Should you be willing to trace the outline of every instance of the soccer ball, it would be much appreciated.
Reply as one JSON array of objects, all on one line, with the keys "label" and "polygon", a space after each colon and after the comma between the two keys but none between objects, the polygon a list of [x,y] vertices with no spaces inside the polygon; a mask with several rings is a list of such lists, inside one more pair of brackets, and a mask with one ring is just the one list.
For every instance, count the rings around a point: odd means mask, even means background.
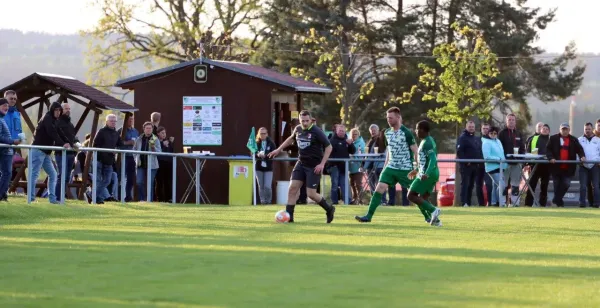
[{"label": "soccer ball", "polygon": [[279,210],[275,215],[275,221],[279,223],[285,223],[289,222],[290,218],[290,217],[289,213],[285,210]]}]

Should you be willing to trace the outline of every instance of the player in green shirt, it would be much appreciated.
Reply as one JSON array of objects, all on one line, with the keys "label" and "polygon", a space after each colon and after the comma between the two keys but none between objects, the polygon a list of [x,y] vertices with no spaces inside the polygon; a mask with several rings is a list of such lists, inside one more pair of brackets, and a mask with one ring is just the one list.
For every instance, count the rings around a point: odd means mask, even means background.
[{"label": "player in green shirt", "polygon": [[[428,202],[428,198],[433,191],[439,178],[439,170],[437,164],[437,148],[434,139],[429,135],[430,127],[429,122],[425,121],[419,121],[416,126],[416,131],[417,135],[421,141],[418,153],[418,170],[414,170],[409,174],[409,178],[414,179],[410,187],[408,194],[408,199],[412,202],[418,205],[426,220],[433,226],[442,226],[442,222],[439,218],[441,211]],[[432,207],[435,211],[430,211]]]},{"label": "player in green shirt", "polygon": [[[390,127],[389,129],[385,130],[384,135],[387,151],[385,166],[381,174],[379,181],[371,199],[368,211],[365,216],[355,216],[356,220],[363,223],[370,222],[378,206],[380,205],[383,192],[387,190],[389,186],[395,186],[398,182],[404,187],[408,187],[412,184],[412,180],[408,177],[410,172],[413,171],[413,153],[417,153],[417,148],[414,137],[408,128],[402,125],[402,119],[399,107],[392,107],[387,112],[387,121]],[[433,206],[428,207],[425,205],[420,208],[426,219],[432,216],[436,208]]]}]

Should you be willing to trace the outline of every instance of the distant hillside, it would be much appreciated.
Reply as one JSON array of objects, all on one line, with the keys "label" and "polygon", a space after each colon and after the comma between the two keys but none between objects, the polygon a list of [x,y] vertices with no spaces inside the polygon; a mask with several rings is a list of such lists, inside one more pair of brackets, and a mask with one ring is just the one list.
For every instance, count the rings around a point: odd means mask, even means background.
[{"label": "distant hillside", "polygon": [[[37,71],[71,76],[86,82],[86,74],[87,68],[84,55],[87,45],[86,40],[77,35],[52,35],[41,33],[24,33],[14,30],[0,30],[0,85],[3,87]],[[580,121],[594,121],[600,117],[600,69],[600,55],[592,54],[583,54],[581,59],[587,66],[585,76],[584,85],[576,99],[577,103],[576,126],[574,130],[575,135],[581,134],[583,125]],[[540,121],[549,122],[554,132],[561,121],[568,121],[568,117],[570,98],[559,102],[544,103],[535,98],[528,100],[532,110],[534,123]],[[132,67],[131,75],[145,71],[141,65]],[[126,97],[126,101],[132,102],[132,95]]]}]

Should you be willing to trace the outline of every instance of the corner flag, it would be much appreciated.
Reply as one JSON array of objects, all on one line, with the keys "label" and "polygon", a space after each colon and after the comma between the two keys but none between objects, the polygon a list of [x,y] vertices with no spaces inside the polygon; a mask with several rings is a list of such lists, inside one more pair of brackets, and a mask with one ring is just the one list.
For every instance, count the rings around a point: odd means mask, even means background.
[{"label": "corner flag", "polygon": [[250,153],[255,154],[257,151],[258,150],[257,145],[255,138],[255,127],[252,127],[252,128],[247,144],[247,148],[252,152]]}]

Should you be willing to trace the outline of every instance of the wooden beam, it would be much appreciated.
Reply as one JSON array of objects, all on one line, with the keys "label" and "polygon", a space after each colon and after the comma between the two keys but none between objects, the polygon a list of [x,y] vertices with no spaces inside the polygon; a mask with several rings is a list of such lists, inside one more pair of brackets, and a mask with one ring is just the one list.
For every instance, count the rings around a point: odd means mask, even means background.
[{"label": "wooden beam", "polygon": [[34,125],[26,111],[20,103],[17,103],[17,108],[21,114],[21,115],[32,133],[34,132],[36,127]]},{"label": "wooden beam", "polygon": [[27,109],[35,105],[35,104],[42,103],[44,100],[49,98],[53,96],[55,94],[52,92],[45,94],[30,102],[24,105],[23,104],[23,109]]},{"label": "wooden beam", "polygon": [[[21,179],[26,180],[26,176],[25,171],[27,167],[27,157],[25,157],[25,160],[20,168],[19,168],[17,173],[13,180],[9,189],[10,192],[15,192]],[[27,191],[27,189],[24,190]],[[29,152],[28,155],[30,154]]]},{"label": "wooden beam", "polygon": [[297,93],[296,96],[296,101],[297,111],[299,112],[303,110],[303,106],[302,95],[301,93]]},{"label": "wooden beam", "polygon": [[[125,141],[125,136],[128,128],[127,125],[129,119],[130,119],[133,114],[129,112],[125,112],[125,117],[122,128],[121,132],[120,137],[122,141]],[[116,167],[120,169],[121,167],[121,161],[122,155],[120,152],[117,156],[116,165]],[[118,174],[120,178],[121,172],[118,173]]]},{"label": "wooden beam", "polygon": [[[94,101],[90,101],[90,103],[87,103],[71,94],[67,93],[63,91],[61,94],[65,95],[67,98],[73,101],[82,105],[87,108],[90,108],[97,113],[102,113],[102,110],[98,108],[98,104]],[[93,107],[89,107],[93,105]]]},{"label": "wooden beam", "polygon": [[120,136],[122,140],[124,140],[126,133],[128,127],[126,126],[129,119],[132,117],[133,113],[129,112],[125,112],[125,118],[123,124],[122,133],[121,131],[121,136]]},{"label": "wooden beam", "polygon": [[[89,175],[90,164],[92,163],[93,156],[92,152],[87,152],[84,167],[82,171],[82,183],[78,195],[79,199],[83,199],[83,195],[85,191],[86,185],[88,181]],[[98,128],[98,123],[100,115],[100,112],[95,112],[92,125],[89,147],[92,147]]]},{"label": "wooden beam", "polygon": [[91,109],[90,108],[86,108],[80,118],[75,127],[75,133],[77,134],[82,126]]},{"label": "wooden beam", "polygon": [[39,123],[41,119],[43,116],[43,110],[44,104],[42,103],[39,104],[38,114],[38,118],[37,122]]}]

